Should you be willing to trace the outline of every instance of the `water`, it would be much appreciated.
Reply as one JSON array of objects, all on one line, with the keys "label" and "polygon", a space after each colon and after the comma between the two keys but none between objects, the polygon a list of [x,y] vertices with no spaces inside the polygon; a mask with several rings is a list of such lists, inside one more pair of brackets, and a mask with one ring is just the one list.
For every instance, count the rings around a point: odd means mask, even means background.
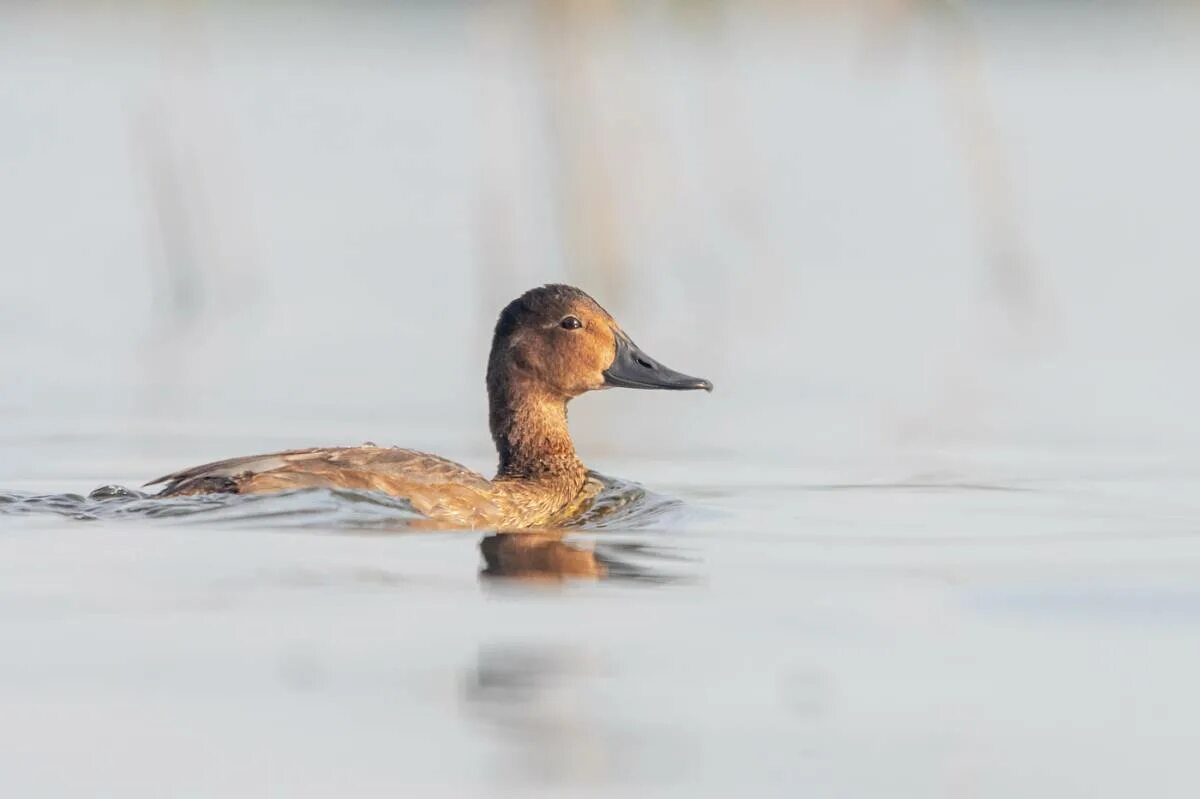
[{"label": "water", "polygon": [[1154,783],[1176,796],[1160,775],[1186,761],[1199,703],[1189,688],[1198,663],[1200,541],[1195,500],[1181,490],[1196,477],[1197,463],[1177,474],[1160,464],[1139,481],[1122,471],[1079,478],[1076,464],[996,457],[971,469],[882,481],[812,482],[776,469],[774,482],[709,465],[622,463],[663,494],[639,495],[631,484],[614,482],[620,512],[569,530],[517,535],[408,531],[403,504],[369,495],[309,490],[276,497],[159,500],[6,494],[1,508],[0,620],[11,656],[0,664],[9,717],[3,727],[6,781],[73,794],[102,783],[132,794],[380,791],[395,785],[440,794],[580,794],[787,793],[798,786],[839,795],[955,795],[965,788],[996,797],[1018,793],[1031,773],[1058,795],[1121,795]]},{"label": "water", "polygon": [[[777,14],[755,4],[711,4],[712,14],[676,19],[673,4],[644,4],[617,20],[542,19],[532,4],[271,8],[215,3],[134,12],[122,4],[5,7],[0,16],[0,489],[0,789],[5,796],[336,795],[999,797],[1196,796],[1193,752],[1200,712],[1200,415],[1198,244],[1190,188],[1200,183],[1197,24],[1182,5],[1043,10],[1030,4],[971,4],[968,45],[934,22]],[[370,440],[432,451],[490,473],[482,374],[495,312],[526,287],[556,279],[590,289],[653,358],[715,382],[712,396],[610,391],[571,404],[571,426],[584,461],[613,481],[602,510],[567,529],[515,535],[413,529],[404,503],[371,495],[316,491],[274,497],[158,499],[88,494],[227,456]],[[553,46],[562,24],[579,48]]]},{"label": "water", "polygon": [[[187,523],[216,521],[254,526],[338,526],[346,529],[379,528],[403,531],[422,526],[414,523],[425,519],[407,500],[378,492],[335,489],[294,490],[267,494],[220,494],[174,497],[157,497],[158,490],[143,491],[118,485],[105,485],[90,491],[86,497],[78,494],[37,495],[20,492],[0,492],[0,512],[9,514],[52,513],[78,520],[123,520],[172,518]],[[598,492],[566,522],[569,527],[598,530],[613,526],[639,528],[680,505],[677,501],[655,496],[635,484],[593,473],[590,478],[599,484]]]}]

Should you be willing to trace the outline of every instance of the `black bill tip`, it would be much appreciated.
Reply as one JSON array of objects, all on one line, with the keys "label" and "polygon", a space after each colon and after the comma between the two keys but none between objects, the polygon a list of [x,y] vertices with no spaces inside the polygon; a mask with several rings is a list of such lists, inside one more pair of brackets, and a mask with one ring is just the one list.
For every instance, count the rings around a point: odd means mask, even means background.
[{"label": "black bill tip", "polygon": [[704,390],[711,393],[713,385],[709,380],[680,373],[661,364],[645,354],[625,335],[618,333],[616,337],[616,352],[612,365],[604,372],[605,384],[609,386],[630,388],[668,390]]}]

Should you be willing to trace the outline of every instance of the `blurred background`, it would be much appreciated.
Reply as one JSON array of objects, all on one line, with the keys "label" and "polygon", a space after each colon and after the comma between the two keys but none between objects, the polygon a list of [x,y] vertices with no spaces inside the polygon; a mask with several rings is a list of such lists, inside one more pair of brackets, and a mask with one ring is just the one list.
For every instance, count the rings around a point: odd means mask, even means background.
[{"label": "blurred background", "polygon": [[[0,789],[11,795],[373,795],[419,788],[421,795],[822,796],[1195,796],[1200,523],[1200,224],[1200,3],[979,0],[532,0],[505,2],[7,2],[0,6],[0,375],[0,631],[12,656],[0,658]],[[130,484],[207,459],[300,446],[376,442],[432,450],[490,472],[483,371],[497,311],[525,289],[550,281],[577,284],[606,306],[649,355],[716,383],[712,396],[610,391],[572,404],[572,428],[587,464],[683,501],[646,528],[585,530],[563,537],[356,534],[310,507],[264,505],[258,519],[101,523],[24,513],[21,495]],[[520,591],[504,573],[559,585]]]},{"label": "blurred background", "polygon": [[0,478],[18,480],[101,474],[136,478],[156,435],[172,435],[170,464],[226,453],[229,446],[373,441],[445,448],[483,468],[491,465],[481,374],[497,309],[526,288],[548,281],[574,282],[597,297],[652,355],[717,383],[712,398],[608,395],[574,403],[573,428],[592,460],[622,453],[794,465],[813,453],[886,452],[983,445],[1153,451],[1197,442],[1198,255],[1193,188],[1200,181],[1199,10],[1195,3],[938,2],[567,2],[409,3],[5,3],[0,23],[0,270],[1,425],[27,441],[103,436],[97,463],[74,441],[45,465],[23,447],[3,448]]}]

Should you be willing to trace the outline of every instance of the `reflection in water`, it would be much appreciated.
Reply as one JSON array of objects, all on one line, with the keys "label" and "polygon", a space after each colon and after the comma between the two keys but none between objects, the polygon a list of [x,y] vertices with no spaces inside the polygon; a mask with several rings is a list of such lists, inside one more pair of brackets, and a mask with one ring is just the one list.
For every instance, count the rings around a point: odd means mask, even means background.
[{"label": "reflection in water", "polygon": [[618,678],[607,658],[588,648],[558,643],[509,642],[481,646],[474,661],[464,671],[462,700],[468,716],[482,723],[498,750],[495,778],[503,782],[550,786],[611,785],[615,783],[670,784],[695,767],[697,745],[690,731],[658,723],[628,707],[614,710],[609,693]]},{"label": "reflection in water", "polygon": [[575,783],[602,782],[613,773],[612,742],[604,738],[588,701],[587,689],[601,672],[600,664],[580,651],[569,647],[512,644],[481,647],[475,664],[465,674],[463,698],[469,713],[500,733],[494,738],[504,750],[497,767],[502,779],[541,783]]},{"label": "reflection in water", "polygon": [[505,578],[534,583],[554,583],[570,579],[594,581],[604,579],[613,579],[659,583],[677,582],[687,579],[685,575],[667,569],[691,562],[687,558],[666,548],[630,541],[575,541],[566,539],[571,531],[562,529],[531,532],[506,532],[491,534],[480,541],[480,549],[485,564],[479,575],[485,578]]},{"label": "reflection in water", "polygon": [[565,542],[560,533],[499,533],[488,536],[481,540],[479,547],[486,564],[480,575],[488,577],[505,577],[528,581],[560,581],[569,578],[597,580],[607,575],[607,568],[596,555],[594,548],[583,544],[574,544]]}]

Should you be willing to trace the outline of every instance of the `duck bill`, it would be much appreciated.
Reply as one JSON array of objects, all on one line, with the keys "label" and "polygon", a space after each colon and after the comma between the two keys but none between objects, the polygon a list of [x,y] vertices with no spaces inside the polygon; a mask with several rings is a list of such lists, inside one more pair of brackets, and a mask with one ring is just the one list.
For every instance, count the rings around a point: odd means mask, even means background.
[{"label": "duck bill", "polygon": [[616,353],[612,365],[603,372],[606,386],[642,389],[685,390],[701,389],[711,392],[713,387],[709,380],[691,376],[675,371],[661,364],[647,355],[623,333],[616,333]]}]

